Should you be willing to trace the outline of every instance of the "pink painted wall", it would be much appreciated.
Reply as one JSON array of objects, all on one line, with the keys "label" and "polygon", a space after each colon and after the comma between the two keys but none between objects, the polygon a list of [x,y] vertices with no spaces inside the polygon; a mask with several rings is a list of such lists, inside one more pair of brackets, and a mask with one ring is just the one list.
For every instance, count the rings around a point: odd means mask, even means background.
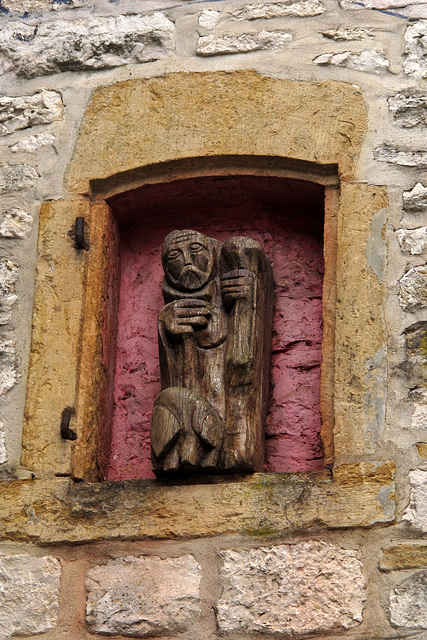
[{"label": "pink painted wall", "polygon": [[[185,211],[180,207],[180,197],[169,199],[169,207],[162,200],[164,193],[158,192],[158,207],[150,205],[150,197],[134,199],[131,204],[123,202],[117,206],[117,217],[124,227],[121,231],[121,288],[118,324],[113,423],[111,453],[107,479],[154,478],[151,468],[149,438],[151,415],[154,397],[160,391],[156,317],[163,304],[161,293],[162,271],[160,253],[163,238],[174,228],[192,228],[223,241],[234,235],[246,235],[260,242],[272,262],[275,281],[275,310],[273,330],[271,401],[266,430],[266,471],[293,472],[318,469],[323,466],[319,412],[322,315],[323,244],[320,235],[322,212],[322,198],[316,186],[310,207],[300,205],[294,186],[308,183],[291,183],[292,190],[280,192],[280,181],[271,182],[279,195],[272,200],[262,196],[263,191],[256,179],[246,178],[239,181],[240,191],[236,187],[236,182],[222,183],[226,206],[216,206],[213,210],[207,205],[215,199],[207,187],[204,192],[206,209],[198,207]],[[241,193],[241,203],[235,192]],[[146,210],[141,209],[146,201]]]}]

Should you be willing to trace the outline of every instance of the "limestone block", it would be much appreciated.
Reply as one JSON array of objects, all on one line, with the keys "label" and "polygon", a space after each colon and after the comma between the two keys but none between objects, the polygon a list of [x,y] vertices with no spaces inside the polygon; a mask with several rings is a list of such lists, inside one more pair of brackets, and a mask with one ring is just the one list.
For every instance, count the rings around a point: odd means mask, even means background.
[{"label": "limestone block", "polygon": [[325,37],[337,41],[345,41],[362,40],[366,38],[374,38],[372,30],[359,27],[350,27],[340,26],[334,29],[330,29],[326,31],[322,31],[321,34]]},{"label": "limestone block", "polygon": [[393,116],[395,123],[404,128],[409,128],[427,125],[427,94],[416,92],[406,92],[404,93],[398,93],[388,99],[389,110]]},{"label": "limestone block", "polygon": [[244,53],[261,50],[271,50],[276,51],[284,48],[292,39],[291,34],[283,31],[261,31],[256,34],[244,34],[237,36],[222,35],[220,36],[214,35],[200,36],[197,47],[197,54],[201,56],[209,56],[225,54]]},{"label": "limestone block", "polygon": [[170,634],[185,631],[200,615],[200,593],[201,567],[192,555],[184,555],[177,558],[162,559],[155,556],[125,557],[92,567],[88,572],[86,581],[87,595],[86,616],[91,631],[106,634],[119,634],[135,637]]},{"label": "limestone block", "polygon": [[221,14],[219,11],[211,10],[205,10],[201,12],[198,21],[199,25],[207,29],[211,29],[215,27],[219,20]]},{"label": "limestone block", "polygon": [[406,312],[414,312],[423,307],[427,306],[427,264],[409,269],[399,281],[399,302],[402,309]]},{"label": "limestone block", "polygon": [[220,630],[224,632],[234,632],[278,634],[311,633],[340,628],[348,629],[361,623],[365,594],[365,581],[362,571],[362,563],[358,560],[356,552],[321,542],[310,541],[292,545],[284,545],[239,551],[226,551],[222,553],[222,566],[220,576],[223,587],[217,610],[217,619]]},{"label": "limestone block", "polygon": [[26,238],[32,227],[33,219],[31,215],[19,208],[15,207],[8,210],[3,211],[0,223],[0,236],[6,238]]},{"label": "limestone block", "polygon": [[319,15],[325,12],[325,8],[323,4],[320,0],[288,0],[284,2],[272,2],[248,4],[243,8],[232,13],[233,17],[239,20],[252,20],[262,18],[272,18],[290,16],[306,17]]},{"label": "limestone block", "polygon": [[406,212],[415,214],[427,212],[427,186],[424,186],[420,181],[410,190],[403,192],[403,207]]},{"label": "limestone block", "polygon": [[61,20],[31,25],[20,23],[6,23],[0,34],[0,54],[4,71],[12,71],[27,78],[60,72],[111,68],[131,63],[147,62],[164,58],[171,54],[175,48],[174,25],[163,13],[157,12],[151,15],[123,15],[116,18],[109,17],[90,20],[69,21]]},{"label": "limestone block", "polygon": [[427,544],[398,544],[382,550],[379,562],[379,568],[383,571],[406,570],[427,567]]},{"label": "limestone block", "polygon": [[65,9],[78,7],[87,5],[87,0],[1,0],[1,6],[11,14],[23,16],[25,14],[37,12],[38,13],[43,11]]},{"label": "limestone block", "polygon": [[421,255],[427,246],[427,227],[421,227],[417,229],[401,229],[396,232],[396,236],[400,245],[401,249],[404,254]]},{"label": "limestone block", "polygon": [[411,428],[416,429],[427,429],[427,402],[425,403],[416,404],[412,415],[411,422]]},{"label": "limestone block", "polygon": [[328,53],[317,56],[313,61],[315,64],[327,66],[339,66],[354,70],[378,74],[388,70],[389,62],[382,53],[375,50],[366,50],[359,53],[355,53],[350,51],[346,51],[337,53]]},{"label": "limestone block", "polygon": [[404,73],[409,76],[421,79],[427,77],[427,20],[421,19],[407,27],[405,34],[405,60],[403,66]]},{"label": "limestone block", "polygon": [[410,502],[403,516],[403,520],[410,522],[414,527],[424,532],[427,532],[427,471],[418,469],[409,472],[410,490]]},{"label": "limestone block", "polygon": [[427,168],[427,150],[410,150],[395,148],[390,145],[384,145],[375,149],[373,154],[375,159],[381,162],[385,162],[398,165],[410,167]]},{"label": "limestone block", "polygon": [[36,182],[39,176],[35,169],[27,164],[10,164],[6,163],[1,165],[0,166],[0,195],[5,193],[24,190],[33,186]]},{"label": "limestone block", "polygon": [[17,362],[15,350],[15,341],[11,340],[0,340],[0,396],[5,394],[14,386],[17,381],[19,376],[17,368]]},{"label": "limestone block", "polygon": [[3,463],[7,462],[8,457],[7,452],[5,438],[5,431],[3,422],[0,421],[0,465],[5,464]]},{"label": "limestone block", "polygon": [[30,96],[8,97],[0,97],[0,135],[6,135],[21,129],[25,129],[34,125],[43,124],[47,124],[61,119],[63,112],[63,105],[61,95],[55,91],[42,90]]},{"label": "limestone block", "polygon": [[427,442],[417,442],[416,445],[418,454],[421,458],[426,459],[427,459]]},{"label": "limestone block", "polygon": [[423,628],[427,628],[427,571],[423,571],[413,575],[406,579],[393,589],[390,595],[390,618],[393,625],[400,627]]},{"label": "limestone block", "polygon": [[20,555],[0,556],[0,640],[6,640],[16,635],[21,636],[43,633],[56,626],[59,608],[59,592],[61,571],[59,561],[52,557],[45,557],[37,558],[22,554]]},{"label": "limestone block", "polygon": [[55,139],[53,135],[48,133],[42,133],[29,136],[22,139],[18,142],[10,147],[10,150],[15,153],[18,152],[23,152],[32,153],[38,150],[41,146],[52,145]]},{"label": "limestone block", "polygon": [[15,290],[15,285],[18,278],[18,266],[14,263],[6,259],[0,260],[0,325],[7,324],[11,316],[12,311],[12,307],[17,298]]}]

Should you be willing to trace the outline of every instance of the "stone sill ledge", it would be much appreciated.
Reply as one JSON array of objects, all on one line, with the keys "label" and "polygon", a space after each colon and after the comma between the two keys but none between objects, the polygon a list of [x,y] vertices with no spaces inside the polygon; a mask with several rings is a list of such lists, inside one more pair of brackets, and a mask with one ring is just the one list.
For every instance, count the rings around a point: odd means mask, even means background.
[{"label": "stone sill ledge", "polygon": [[211,480],[204,479],[202,484],[142,480],[98,483],[76,482],[69,478],[62,477],[26,480],[0,483],[0,508],[3,518],[0,524],[0,539],[23,541],[30,540],[41,544],[106,540],[189,538],[236,533],[259,536],[306,530],[315,525],[328,528],[364,527],[393,522],[395,513],[394,492],[394,463],[390,461],[346,464],[336,467],[331,476],[328,471],[296,474],[256,474],[239,479],[228,477]]}]

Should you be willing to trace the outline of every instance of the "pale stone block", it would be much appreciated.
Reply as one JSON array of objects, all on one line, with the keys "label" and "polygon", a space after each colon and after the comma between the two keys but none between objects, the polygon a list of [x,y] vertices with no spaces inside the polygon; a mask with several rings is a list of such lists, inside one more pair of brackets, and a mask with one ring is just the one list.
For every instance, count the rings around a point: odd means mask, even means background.
[{"label": "pale stone block", "polygon": [[427,404],[416,404],[412,415],[411,424],[412,429],[427,429]]},{"label": "pale stone block", "polygon": [[379,568],[383,571],[389,571],[413,569],[427,567],[427,545],[410,543],[411,544],[398,544],[382,550],[379,562]]},{"label": "pale stone block", "polygon": [[345,67],[354,70],[378,74],[388,70],[389,62],[382,53],[374,50],[366,50],[358,53],[347,51],[336,53],[328,53],[320,55],[313,59],[313,63],[320,65]]},{"label": "pale stone block", "polygon": [[224,35],[220,36],[212,35],[203,36],[199,38],[197,49],[197,54],[201,56],[210,56],[224,54],[243,53],[261,50],[270,50],[274,51],[282,49],[285,46],[292,40],[291,34],[286,32],[278,31],[271,32],[267,31],[261,31],[256,34],[243,34],[239,36],[234,36]]},{"label": "pale stone block", "polygon": [[391,591],[390,596],[390,618],[393,625],[400,627],[423,628],[427,628],[427,571],[423,571],[413,575],[406,579]]},{"label": "pale stone block", "polygon": [[42,90],[30,96],[8,97],[0,97],[0,135],[6,135],[21,129],[25,129],[34,125],[43,124],[47,124],[61,119],[63,114],[63,105],[61,95],[55,91]]},{"label": "pale stone block", "polygon": [[413,312],[427,305],[427,266],[425,265],[412,268],[399,280],[399,301],[400,305],[405,312]]},{"label": "pale stone block", "polygon": [[6,259],[0,260],[0,325],[7,324],[11,316],[13,304],[16,302],[17,297],[15,291],[15,287],[18,277],[18,266],[14,263]]},{"label": "pale stone block", "polygon": [[119,634],[135,637],[172,634],[184,631],[200,616],[200,593],[201,567],[192,555],[184,555],[177,558],[162,559],[156,556],[124,557],[91,568],[88,572],[86,582],[87,594],[87,605],[86,610],[87,620],[92,632],[107,634]]},{"label": "pale stone block", "polygon": [[403,194],[403,207],[406,212],[411,213],[423,213],[427,211],[427,186],[425,186],[419,181],[413,188],[412,190],[404,191]]},{"label": "pale stone block", "polygon": [[420,93],[408,93],[399,93],[393,96],[388,99],[389,109],[393,116],[395,123],[404,128],[409,128],[427,125],[427,95]]},{"label": "pale stone block", "polygon": [[359,27],[349,27],[339,26],[338,28],[325,31],[320,33],[325,37],[337,41],[345,41],[362,40],[366,38],[374,38],[372,30]]},{"label": "pale stone block", "polygon": [[289,0],[285,2],[274,2],[248,4],[243,8],[232,13],[232,16],[240,20],[252,20],[262,18],[272,18],[290,16],[306,17],[319,15],[325,12],[325,8],[323,4],[320,0]]},{"label": "pale stone block", "polygon": [[59,561],[52,557],[37,558],[21,554],[23,555],[0,556],[0,640],[6,640],[14,636],[30,635],[43,633],[55,627],[57,623],[59,607],[59,594],[61,570]]},{"label": "pale stone block", "polygon": [[427,78],[427,19],[420,19],[407,27],[405,34],[405,60],[403,66],[404,74],[420,79]]},{"label": "pale stone block", "polygon": [[414,151],[395,148],[389,145],[384,145],[375,149],[373,154],[375,159],[381,162],[385,162],[402,166],[423,168],[427,167],[427,151],[421,150],[416,150]]},{"label": "pale stone block", "polygon": [[6,23],[0,34],[0,52],[4,71],[11,71],[28,78],[65,71],[73,71],[111,68],[131,63],[149,62],[167,57],[175,50],[175,26],[163,13],[157,12],[151,15],[123,15],[116,18],[110,17],[102,17],[91,20],[68,21],[62,20],[31,25],[20,23]]},{"label": "pale stone block", "polygon": [[7,462],[8,457],[7,452],[5,438],[5,431],[3,423],[0,420],[0,465],[5,464],[3,463]]},{"label": "pale stone block", "polygon": [[31,215],[19,208],[14,207],[3,212],[0,224],[0,236],[6,238],[23,238],[27,237],[32,227],[33,219]]},{"label": "pale stone block", "polygon": [[362,563],[358,560],[356,551],[343,549],[337,546],[321,542],[311,541],[292,545],[284,545],[246,550],[221,552],[222,566],[220,576],[223,586],[223,591],[217,607],[217,617],[220,630],[224,632],[233,632],[278,634],[311,633],[340,628],[348,629],[361,623],[365,594],[365,581],[362,571]]},{"label": "pale stone block", "polygon": [[39,176],[35,169],[27,164],[7,164],[0,165],[0,195],[9,192],[20,191],[32,187],[36,182]]},{"label": "pale stone block", "polygon": [[421,255],[427,246],[427,227],[421,227],[417,229],[401,229],[396,232],[396,236],[400,245],[401,250],[404,254]]},{"label": "pale stone block", "polygon": [[4,395],[14,386],[18,379],[19,375],[17,369],[15,346],[15,341],[11,340],[0,340],[0,395]]},{"label": "pale stone block", "polygon": [[10,150],[15,153],[18,152],[23,152],[32,153],[38,150],[40,147],[53,144],[55,138],[52,134],[44,133],[29,136],[22,139],[18,142],[10,147]]},{"label": "pale stone block", "polygon": [[215,27],[218,23],[220,16],[221,15],[219,11],[211,10],[205,10],[201,12],[198,21],[199,25],[207,29],[211,29]]},{"label": "pale stone block", "polygon": [[411,523],[416,528],[424,532],[427,532],[427,471],[418,469],[409,472],[410,490],[410,502],[403,515],[403,519]]}]

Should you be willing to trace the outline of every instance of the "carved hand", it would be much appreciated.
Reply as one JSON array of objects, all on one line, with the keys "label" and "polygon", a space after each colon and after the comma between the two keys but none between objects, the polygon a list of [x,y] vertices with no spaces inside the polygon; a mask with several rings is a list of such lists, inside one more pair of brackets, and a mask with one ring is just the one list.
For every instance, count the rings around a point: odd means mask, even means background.
[{"label": "carved hand", "polygon": [[242,299],[251,300],[253,294],[254,280],[254,273],[246,269],[236,269],[223,275],[221,279],[221,287],[224,305],[230,307],[237,300]]},{"label": "carved hand", "polygon": [[159,321],[163,321],[166,331],[170,334],[175,335],[179,335],[191,333],[197,329],[206,328],[210,315],[210,311],[208,305],[204,301],[196,299],[183,299],[171,302],[162,309],[159,315]]}]

